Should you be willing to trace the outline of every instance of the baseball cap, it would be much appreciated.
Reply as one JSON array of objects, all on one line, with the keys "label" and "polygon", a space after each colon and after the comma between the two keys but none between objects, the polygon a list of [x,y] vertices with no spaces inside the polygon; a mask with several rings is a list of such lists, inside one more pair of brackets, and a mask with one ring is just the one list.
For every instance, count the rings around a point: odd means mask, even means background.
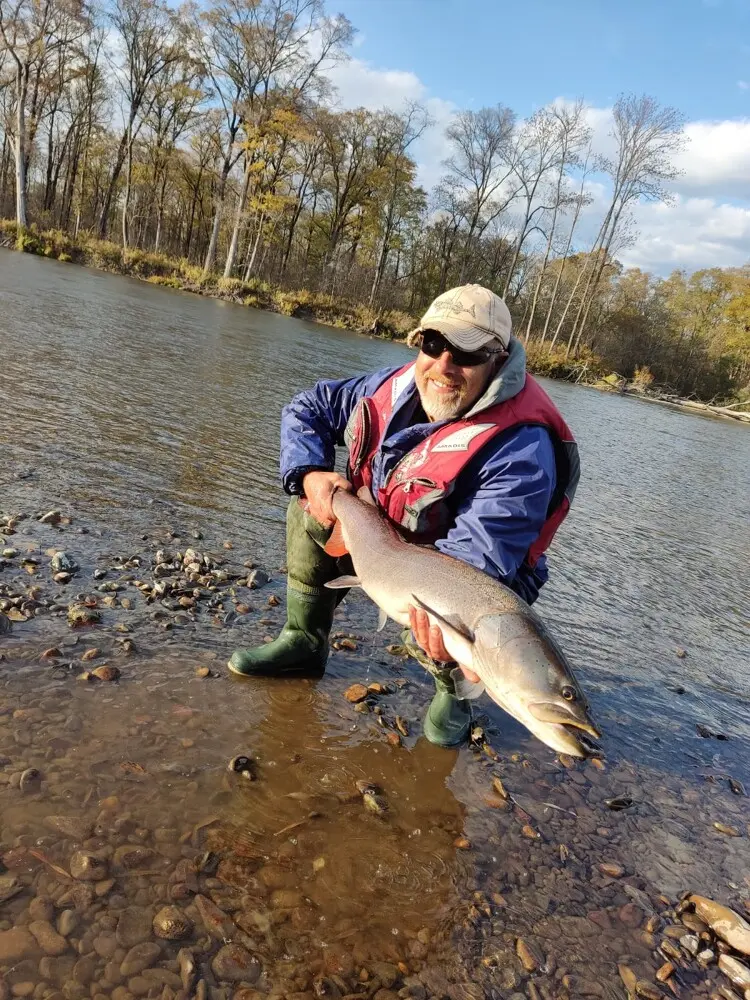
[{"label": "baseball cap", "polygon": [[437,331],[458,348],[471,351],[490,346],[496,341],[504,350],[508,347],[512,329],[512,319],[507,306],[501,298],[490,290],[478,284],[469,284],[450,289],[436,298],[423,316],[415,334],[429,329]]}]

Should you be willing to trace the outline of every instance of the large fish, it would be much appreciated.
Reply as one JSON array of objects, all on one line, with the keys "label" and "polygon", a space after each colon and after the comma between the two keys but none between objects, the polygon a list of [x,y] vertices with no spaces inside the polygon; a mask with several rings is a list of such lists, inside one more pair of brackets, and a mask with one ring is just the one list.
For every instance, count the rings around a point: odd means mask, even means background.
[{"label": "large fish", "polygon": [[445,647],[452,659],[479,675],[481,684],[470,684],[458,667],[454,672],[459,697],[478,697],[485,689],[494,701],[552,749],[580,757],[589,755],[595,747],[587,738],[600,735],[589,714],[589,706],[564,655],[537,614],[509,588],[468,564],[425,546],[407,543],[379,512],[365,489],[359,497],[338,489],[331,502],[338,522],[326,550],[333,554],[350,553],[356,576],[343,576],[326,585],[332,588],[360,586],[381,609],[380,629],[389,617],[403,625],[409,625],[409,605],[426,610],[431,623],[441,626]]}]

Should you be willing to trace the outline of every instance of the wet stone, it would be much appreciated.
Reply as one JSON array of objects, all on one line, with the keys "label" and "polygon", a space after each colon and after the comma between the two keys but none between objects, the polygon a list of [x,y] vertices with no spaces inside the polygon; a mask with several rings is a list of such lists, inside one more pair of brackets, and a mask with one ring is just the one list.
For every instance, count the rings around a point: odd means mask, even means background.
[{"label": "wet stone", "polygon": [[93,982],[98,963],[95,956],[86,956],[79,959],[75,964],[72,971],[72,977],[75,982],[82,986],[88,986]]},{"label": "wet stone", "polygon": [[211,968],[217,979],[232,982],[241,982],[251,984],[257,980],[260,972],[260,967],[258,963],[244,947],[235,943],[229,943],[219,949],[211,964]]},{"label": "wet stone", "polygon": [[153,916],[151,912],[138,907],[127,907],[121,914],[118,921],[116,931],[116,942],[124,948],[131,948],[151,938],[152,930],[152,922]]},{"label": "wet stone", "polygon": [[18,927],[0,933],[0,964],[8,964],[19,961],[27,956],[38,952],[37,942],[30,932],[24,928]]},{"label": "wet stone", "polygon": [[106,861],[93,854],[83,851],[79,851],[74,853],[70,860],[69,869],[72,877],[81,881],[99,881],[105,879],[108,873],[108,867]]},{"label": "wet stone", "polygon": [[68,943],[64,937],[58,933],[48,920],[34,920],[29,925],[29,930],[35,937],[40,947],[47,955],[54,956],[62,955],[68,949]]},{"label": "wet stone", "polygon": [[345,699],[351,703],[354,704],[364,701],[368,694],[368,690],[366,686],[359,683],[355,683],[345,690],[344,695]]},{"label": "wet stone", "polygon": [[68,816],[59,816],[53,815],[44,817],[44,824],[48,829],[65,837],[77,841],[83,841],[90,837],[92,832],[92,824],[86,820],[78,817]]},{"label": "wet stone", "polygon": [[52,957],[46,956],[39,960],[39,975],[44,979],[58,986],[63,986],[74,974],[74,968],[76,964],[76,960],[71,954],[59,957]]},{"label": "wet stone", "polygon": [[57,925],[58,933],[65,937],[67,937],[75,931],[79,923],[79,918],[75,911],[69,909],[63,911],[58,918]]},{"label": "wet stone", "polygon": [[154,964],[161,954],[161,947],[153,942],[143,942],[130,949],[120,965],[120,974],[125,978],[129,978],[140,973]]},{"label": "wet stone", "polygon": [[161,909],[154,918],[153,923],[154,932],[156,936],[167,940],[181,940],[191,935],[193,927],[192,922],[180,908],[173,906],[168,906]]},{"label": "wet stone", "polygon": [[51,921],[54,915],[54,906],[51,900],[47,897],[41,896],[37,896],[29,903],[29,914],[33,921]]}]

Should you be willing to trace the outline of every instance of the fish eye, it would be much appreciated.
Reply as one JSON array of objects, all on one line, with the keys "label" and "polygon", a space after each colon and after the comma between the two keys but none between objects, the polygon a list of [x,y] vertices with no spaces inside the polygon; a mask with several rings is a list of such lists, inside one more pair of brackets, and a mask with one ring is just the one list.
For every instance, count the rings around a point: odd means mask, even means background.
[{"label": "fish eye", "polygon": [[565,685],[561,690],[561,695],[565,700],[573,702],[577,700],[577,695],[575,689],[569,685]]}]

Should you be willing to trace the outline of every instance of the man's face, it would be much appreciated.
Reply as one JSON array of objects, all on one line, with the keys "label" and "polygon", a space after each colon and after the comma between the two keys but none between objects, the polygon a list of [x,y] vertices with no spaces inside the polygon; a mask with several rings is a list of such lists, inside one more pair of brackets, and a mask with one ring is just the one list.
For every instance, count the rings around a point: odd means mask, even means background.
[{"label": "man's face", "polygon": [[482,395],[496,368],[496,360],[492,359],[482,364],[470,367],[456,365],[450,352],[446,350],[436,359],[421,351],[416,359],[415,380],[424,411],[431,422],[453,419],[467,412]]}]

